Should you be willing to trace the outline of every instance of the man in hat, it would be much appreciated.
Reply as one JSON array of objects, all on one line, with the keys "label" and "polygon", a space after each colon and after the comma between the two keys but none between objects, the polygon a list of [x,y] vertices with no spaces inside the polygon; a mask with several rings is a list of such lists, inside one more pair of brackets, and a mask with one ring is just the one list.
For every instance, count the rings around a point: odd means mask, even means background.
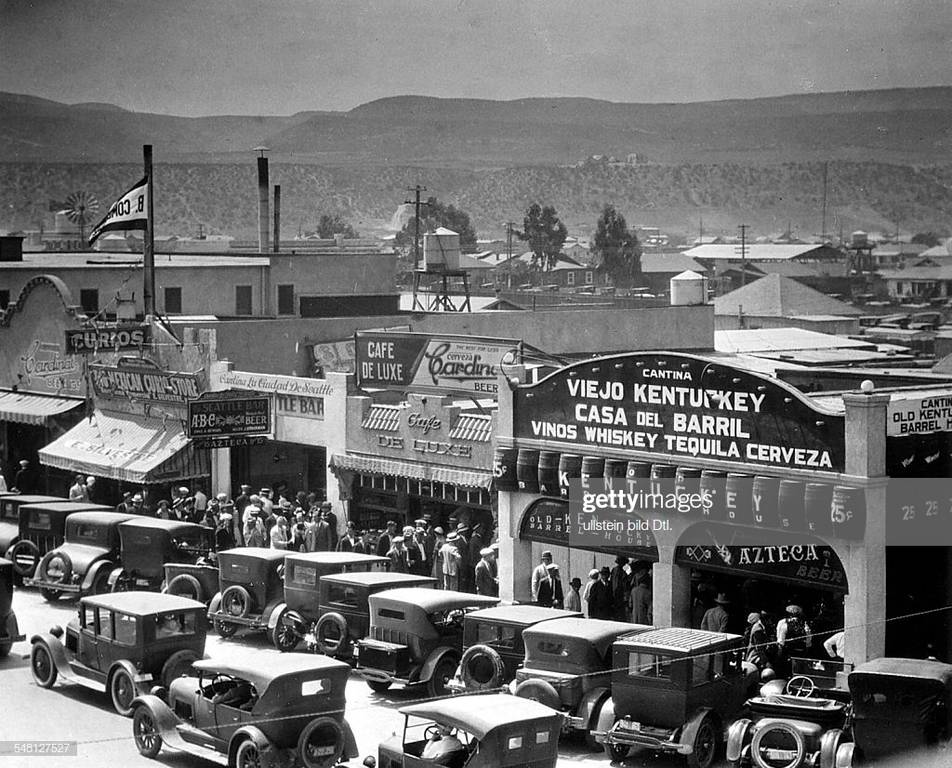
[{"label": "man in hat", "polygon": [[333,511],[333,505],[329,500],[323,500],[320,505],[320,515],[327,523],[329,527],[330,537],[330,550],[336,550],[339,537],[338,530],[338,522],[336,514]]},{"label": "man in hat", "polygon": [[260,501],[260,505],[266,516],[272,515],[274,510],[274,503],[271,498],[272,490],[268,487],[262,487],[258,494]]},{"label": "man in hat", "polygon": [[786,606],[786,617],[777,622],[776,635],[778,649],[785,661],[795,656],[803,656],[808,652],[812,645],[811,629],[805,620],[802,607],[795,604]]},{"label": "man in hat", "polygon": [[236,547],[235,546],[234,536],[232,532],[233,516],[230,512],[222,512],[219,516],[218,523],[214,535],[216,553]]},{"label": "man in hat", "polygon": [[702,618],[700,629],[702,630],[716,632],[726,632],[729,623],[730,617],[726,608],[730,603],[730,601],[725,593],[718,593],[715,599],[715,605],[707,610]]},{"label": "man in hat", "polygon": [[487,547],[480,550],[480,559],[475,568],[475,582],[476,594],[496,597],[498,594],[498,580],[494,574],[495,570],[493,566],[493,562],[495,558],[495,553],[493,549]]},{"label": "man in hat", "polygon": [[250,496],[251,487],[245,483],[240,486],[240,493],[234,500],[235,508],[235,512],[240,520],[244,521],[244,514],[246,507],[252,503]]},{"label": "man in hat", "polygon": [[89,498],[84,476],[80,474],[76,474],[74,481],[74,484],[69,488],[68,497],[70,501],[81,502],[88,502]]},{"label": "man in hat", "polygon": [[195,506],[195,511],[198,516],[203,517],[208,508],[209,502],[209,498],[202,490],[201,486],[197,486],[193,495]]},{"label": "man in hat", "polygon": [[391,565],[390,570],[395,573],[410,573],[410,562],[409,555],[403,536],[398,535],[393,537],[391,547],[386,556],[390,559]]},{"label": "man in hat", "polygon": [[437,526],[433,529],[434,539],[434,544],[431,567],[430,573],[428,575],[436,579],[436,588],[443,588],[443,567],[442,548],[446,541],[443,527]]},{"label": "man in hat", "polygon": [[122,500],[115,506],[115,512],[120,513],[130,513],[132,493],[128,491],[122,493]]},{"label": "man in hat", "polygon": [[317,518],[312,525],[308,533],[307,544],[307,551],[312,552],[323,552],[332,551],[335,543],[330,524],[328,520],[326,511],[321,510]]},{"label": "man in hat", "polygon": [[35,489],[35,481],[33,472],[29,461],[25,459],[19,461],[19,469],[14,478],[14,488],[22,494],[26,494],[33,493]]},{"label": "man in hat", "polygon": [[599,572],[599,579],[592,585],[588,599],[588,618],[613,619],[614,606],[610,582],[611,570],[608,566],[603,566]]},{"label": "man in hat", "polygon": [[422,557],[422,553],[414,537],[415,531],[413,526],[408,525],[403,527],[402,534],[404,541],[404,547],[408,552],[409,573],[423,575],[419,573],[420,564]]},{"label": "man in hat", "polygon": [[355,552],[354,547],[359,543],[359,539],[357,535],[356,527],[353,521],[348,521],[346,525],[344,536],[339,541],[337,545],[337,551],[344,552]]},{"label": "man in hat", "polygon": [[354,553],[371,555],[374,554],[375,550],[374,542],[372,540],[372,534],[370,530],[364,529],[359,532],[359,539],[354,546]]},{"label": "man in hat", "polygon": [[461,564],[461,556],[458,546],[459,534],[452,530],[440,550],[440,555],[442,567],[442,589],[459,591],[460,582],[459,575]]},{"label": "man in hat", "polygon": [[612,570],[610,581],[612,588],[615,616],[617,620],[626,622],[630,620],[629,604],[631,585],[628,566],[629,558],[623,555],[618,555],[615,560],[615,565]]},{"label": "man in hat", "polygon": [[144,515],[144,499],[142,493],[135,493],[131,499],[131,507],[130,512],[133,514],[140,515]]},{"label": "man in hat", "polygon": [[551,563],[546,566],[547,573],[546,577],[540,581],[537,603],[541,607],[562,608],[564,599],[559,569],[556,564]]},{"label": "man in hat", "polygon": [[577,577],[573,577],[569,583],[570,588],[565,598],[564,607],[567,610],[581,612],[582,607],[580,590],[582,585],[581,579]]},{"label": "man in hat", "polygon": [[744,633],[746,640],[745,660],[761,670],[765,668],[769,660],[767,631],[759,612],[750,612],[747,618],[747,627]]},{"label": "man in hat", "polygon": [[652,625],[653,601],[650,578],[647,572],[642,570],[635,577],[635,584],[630,593],[632,612],[632,622],[636,624]]},{"label": "man in hat", "polygon": [[474,592],[474,577],[475,559],[474,554],[471,550],[470,539],[471,532],[468,526],[464,522],[459,522],[457,528],[457,533],[458,537],[457,548],[460,554],[459,590],[465,592]]},{"label": "man in hat", "polygon": [[538,601],[538,595],[539,585],[543,579],[548,577],[547,567],[553,560],[551,551],[542,551],[540,564],[536,566],[532,574],[531,581],[531,594],[533,603]]},{"label": "man in hat", "polygon": [[584,610],[587,616],[588,610],[588,603],[591,590],[593,586],[599,579],[599,568],[592,568],[588,574],[588,580],[585,584],[582,590],[581,597],[583,604]]},{"label": "man in hat", "polygon": [[377,541],[376,552],[377,556],[385,556],[390,549],[392,544],[392,539],[396,534],[396,530],[397,526],[396,522],[392,520],[388,520],[386,524],[386,531],[381,534]]},{"label": "man in hat", "polygon": [[432,552],[428,550],[426,534],[427,534],[427,521],[421,518],[415,521],[412,537],[419,553],[417,566],[414,572],[420,575],[425,576],[429,574],[431,567]]}]

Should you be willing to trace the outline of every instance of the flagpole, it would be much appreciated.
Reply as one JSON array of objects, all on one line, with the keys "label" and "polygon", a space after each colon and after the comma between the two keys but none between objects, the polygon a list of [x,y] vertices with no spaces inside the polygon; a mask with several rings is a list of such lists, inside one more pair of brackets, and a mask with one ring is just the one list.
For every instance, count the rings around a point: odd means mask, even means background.
[{"label": "flagpole", "polygon": [[153,148],[151,144],[143,145],[144,169],[147,185],[147,217],[143,248],[143,289],[144,311],[146,321],[150,321],[155,316],[155,271],[154,248],[153,213]]}]

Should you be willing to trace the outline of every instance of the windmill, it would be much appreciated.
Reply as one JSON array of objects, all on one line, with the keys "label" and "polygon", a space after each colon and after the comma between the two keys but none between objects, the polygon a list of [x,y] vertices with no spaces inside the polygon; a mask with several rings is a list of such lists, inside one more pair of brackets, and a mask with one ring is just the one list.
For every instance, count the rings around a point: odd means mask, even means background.
[{"label": "windmill", "polygon": [[70,194],[66,199],[64,211],[69,220],[79,225],[81,242],[85,243],[86,224],[91,222],[100,206],[98,199],[90,193],[83,191],[78,191]]}]

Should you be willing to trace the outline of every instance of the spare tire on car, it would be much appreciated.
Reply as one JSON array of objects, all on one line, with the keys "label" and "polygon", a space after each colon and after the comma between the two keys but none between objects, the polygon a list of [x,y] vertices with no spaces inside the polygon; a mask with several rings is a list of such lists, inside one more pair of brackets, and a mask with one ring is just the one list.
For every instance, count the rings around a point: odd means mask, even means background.
[{"label": "spare tire on car", "polygon": [[314,633],[318,648],[323,654],[333,657],[348,657],[351,647],[351,640],[347,621],[345,617],[335,612],[330,612],[322,615],[315,626]]},{"label": "spare tire on car", "polygon": [[557,710],[561,710],[561,700],[558,693],[551,683],[540,679],[529,679],[521,682],[517,685],[514,694],[519,697],[534,700],[551,708]]},{"label": "spare tire on car", "polygon": [[341,724],[336,720],[328,716],[320,716],[309,722],[300,735],[298,741],[298,752],[301,761],[305,768],[332,768],[337,765],[345,750],[345,735]]},{"label": "spare tire on car", "polygon": [[240,618],[247,616],[251,610],[252,604],[252,598],[248,590],[244,587],[240,585],[231,585],[223,593],[221,599],[221,612],[231,617]]},{"label": "spare tire on car", "polygon": [[500,688],[504,684],[506,672],[504,663],[498,652],[490,646],[483,644],[477,644],[468,648],[464,653],[460,662],[460,672],[461,678],[467,690],[482,691]]}]

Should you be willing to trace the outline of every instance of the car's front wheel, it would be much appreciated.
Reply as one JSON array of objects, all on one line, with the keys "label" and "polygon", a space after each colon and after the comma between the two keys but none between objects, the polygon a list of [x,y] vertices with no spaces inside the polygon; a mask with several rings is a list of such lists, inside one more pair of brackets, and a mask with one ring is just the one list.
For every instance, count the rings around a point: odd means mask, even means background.
[{"label": "car's front wheel", "polygon": [[277,618],[276,623],[270,634],[272,643],[276,649],[282,652],[289,652],[295,650],[301,639],[301,635],[298,631],[295,619],[290,609],[284,607]]},{"label": "car's front wheel", "polygon": [[687,757],[688,768],[710,768],[714,761],[719,741],[718,730],[713,719],[709,717],[705,717],[698,728],[693,743],[693,750]]},{"label": "car's front wheel", "polygon": [[237,632],[238,628],[237,624],[218,619],[214,619],[214,627],[219,636],[226,639],[232,637]]},{"label": "car's front wheel", "polygon": [[159,734],[151,711],[145,706],[140,706],[135,709],[133,720],[133,735],[136,746],[140,754],[151,759],[156,758],[161,750],[163,742],[162,738]]},{"label": "car's front wheel", "polygon": [[47,689],[52,688],[57,679],[58,671],[53,660],[51,652],[43,642],[38,642],[33,645],[31,652],[31,669],[34,680],[39,686]]},{"label": "car's front wheel", "polygon": [[137,694],[136,684],[129,672],[122,668],[117,668],[113,674],[110,681],[109,689],[114,708],[118,714],[127,717],[132,715],[132,702]]},{"label": "car's front wheel", "polygon": [[260,750],[253,740],[247,739],[240,744],[235,755],[234,768],[262,768],[262,762]]}]

